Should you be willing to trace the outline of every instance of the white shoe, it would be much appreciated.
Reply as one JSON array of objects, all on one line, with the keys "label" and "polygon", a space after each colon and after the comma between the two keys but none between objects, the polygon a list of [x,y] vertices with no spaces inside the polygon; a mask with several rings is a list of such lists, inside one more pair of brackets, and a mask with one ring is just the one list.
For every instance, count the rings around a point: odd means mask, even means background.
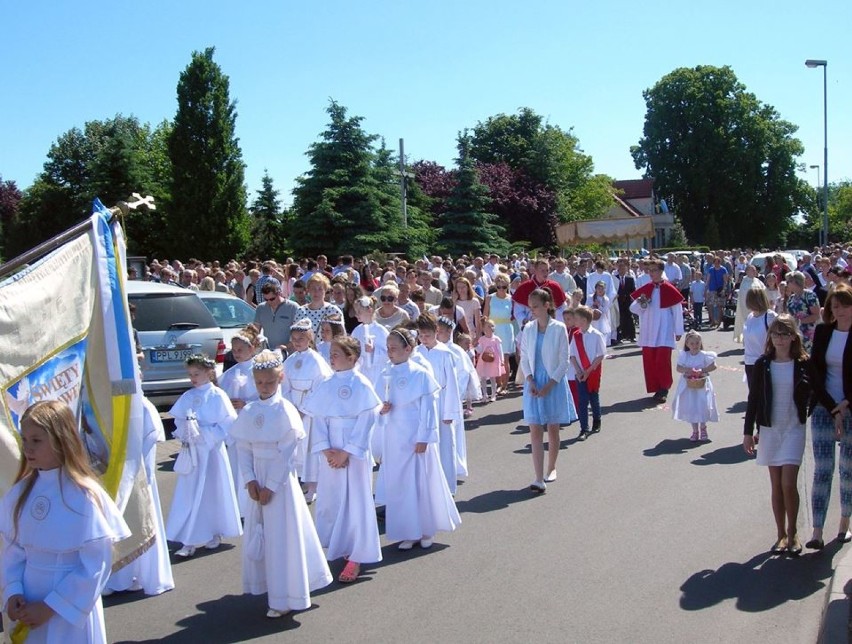
[{"label": "white shoe", "polygon": [[430,537],[425,537],[420,540],[420,544],[421,548],[426,549],[428,549],[432,547],[433,543],[433,539]]},{"label": "white shoe", "polygon": [[398,546],[398,550],[405,551],[410,550],[412,549],[414,545],[414,541],[412,540],[405,540],[401,542],[400,542]]},{"label": "white shoe", "polygon": [[491,403],[497,402],[497,396],[495,395],[490,397],[490,402],[493,402]]},{"label": "white shoe", "polygon": [[221,537],[217,534],[213,539],[206,543],[204,547],[209,550],[214,550],[218,548],[221,544]]},{"label": "white shoe", "polygon": [[547,487],[545,482],[537,480],[530,484],[530,490],[537,493],[544,493]]},{"label": "white shoe", "polygon": [[114,590],[109,588],[105,587],[101,593],[102,597],[107,597],[112,595],[116,592]]},{"label": "white shoe", "polygon": [[557,472],[555,469],[552,471],[545,477],[544,482],[547,483],[551,483],[557,480]]},{"label": "white shoe", "polygon": [[184,545],[182,548],[175,552],[176,556],[184,558],[190,558],[195,554],[196,548],[193,546],[188,545]]},{"label": "white shoe", "polygon": [[316,491],[306,491],[304,494],[305,500],[308,505],[311,505],[316,499]]},{"label": "white shoe", "polygon": [[275,619],[280,618],[286,615],[291,612],[290,610],[280,611],[275,609],[269,608],[266,614],[266,618]]}]

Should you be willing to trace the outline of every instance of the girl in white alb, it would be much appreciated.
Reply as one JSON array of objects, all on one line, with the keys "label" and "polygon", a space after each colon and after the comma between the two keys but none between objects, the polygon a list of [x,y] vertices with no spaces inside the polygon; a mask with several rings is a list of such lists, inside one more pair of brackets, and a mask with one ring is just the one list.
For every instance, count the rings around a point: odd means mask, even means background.
[{"label": "girl in white alb", "polygon": [[[704,351],[701,336],[697,331],[688,331],[684,339],[684,349],[678,354],[677,371],[682,374],[672,406],[673,418],[690,423],[692,427],[691,441],[704,441],[708,440],[706,423],[719,421],[714,389],[708,374],[716,368],[715,362],[716,356],[715,352]],[[699,388],[688,386],[691,379],[704,384]]]},{"label": "girl in white alb", "polygon": [[[291,326],[291,343],[294,350],[285,361],[283,367],[284,377],[282,383],[282,394],[301,412],[302,403],[310,392],[321,382],[332,374],[331,368],[312,346],[314,338],[310,319],[304,318]],[[319,457],[310,451],[312,442],[311,431],[311,419],[303,419],[304,427],[307,437],[298,447],[296,457],[296,467],[305,489],[305,499],[309,505],[316,499],[317,477],[319,465]]]},{"label": "girl in white alb", "polygon": [[130,531],[112,500],[97,482],[79,437],[77,421],[72,411],[62,401],[38,402],[25,411],[21,418],[22,454],[16,483],[0,501],[0,541],[2,548],[0,575],[5,634],[13,642],[70,644],[80,642],[100,644],[107,642],[101,596],[112,566],[112,548],[114,543],[130,536]]},{"label": "girl in white alb", "polygon": [[381,561],[382,555],[372,491],[372,459],[370,455],[371,435],[382,403],[372,385],[355,366],[360,354],[360,344],[353,338],[340,337],[332,343],[330,352],[331,364],[335,373],[316,388],[303,403],[304,413],[313,419],[313,451],[321,455],[315,520],[318,534],[329,561],[344,557],[348,560],[339,578],[342,583],[353,583],[359,575],[361,564]]},{"label": "girl in white alb", "polygon": [[438,450],[438,425],[440,416],[436,405],[440,386],[427,370],[410,359],[416,342],[409,331],[397,328],[390,332],[387,342],[388,353],[391,364],[384,371],[389,381],[379,421],[385,424],[383,474],[386,506],[385,535],[388,540],[402,542],[397,546],[401,550],[410,550],[418,539],[422,548],[431,548],[436,531],[454,531],[461,521],[441,467]]},{"label": "girl in white alb", "polygon": [[332,580],[310,513],[297,481],[294,460],[297,445],[306,439],[300,414],[292,404],[281,395],[280,386],[283,374],[281,355],[266,349],[253,359],[253,375],[260,398],[247,406],[230,428],[230,434],[237,446],[241,472],[250,499],[243,541],[243,590],[254,595],[268,594],[268,618],[278,618],[293,610],[305,610],[311,606],[310,592],[328,585]]},{"label": "girl in white alb", "polygon": [[187,361],[187,369],[193,388],[181,395],[169,412],[175,420],[175,436],[184,444],[179,459],[189,460],[191,464],[184,473],[178,475],[171,507],[166,523],[166,533],[169,540],[182,543],[183,547],[174,554],[181,557],[192,557],[197,547],[203,545],[208,549],[218,549],[222,537],[236,537],[242,534],[239,512],[230,465],[225,446],[228,430],[237,415],[226,394],[211,381],[215,378],[215,363],[204,355],[193,355]]},{"label": "girl in white alb", "polygon": [[107,591],[143,590],[146,595],[158,595],[175,587],[169,554],[156,475],[157,469],[157,444],[165,441],[166,437],[162,421],[155,407],[148,399],[143,397],[143,455],[145,471],[152,500],[156,530],[155,542],[144,553],[127,565],[112,574],[108,580]]},{"label": "girl in white alb", "polygon": [[[360,370],[378,392],[381,387],[381,375],[388,361],[386,347],[386,342],[388,335],[388,329],[374,320],[373,300],[365,295],[354,301],[353,307],[359,324],[352,332],[351,337],[355,338],[360,344],[360,355],[357,365]],[[382,456],[381,450],[382,442],[381,432],[377,427],[373,432],[371,448],[373,457],[377,463],[381,462]]]},{"label": "girl in white alb", "polygon": [[[252,359],[266,339],[259,326],[253,323],[249,325],[232,338],[231,343],[233,356],[237,363],[223,373],[218,382],[219,386],[228,396],[238,415],[247,403],[259,399],[252,374]],[[226,443],[229,461],[242,517],[247,506],[247,497],[243,483],[240,479],[237,458],[237,450],[231,438],[227,437]]]}]

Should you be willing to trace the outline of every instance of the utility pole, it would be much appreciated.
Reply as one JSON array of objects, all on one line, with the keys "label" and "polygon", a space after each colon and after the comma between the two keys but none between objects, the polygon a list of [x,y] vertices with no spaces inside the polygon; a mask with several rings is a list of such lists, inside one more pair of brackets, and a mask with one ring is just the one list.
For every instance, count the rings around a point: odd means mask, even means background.
[{"label": "utility pole", "polygon": [[400,137],[399,142],[399,169],[401,197],[402,211],[402,219],[403,227],[407,229],[407,187],[408,179],[413,179],[415,175],[405,170],[404,139]]}]

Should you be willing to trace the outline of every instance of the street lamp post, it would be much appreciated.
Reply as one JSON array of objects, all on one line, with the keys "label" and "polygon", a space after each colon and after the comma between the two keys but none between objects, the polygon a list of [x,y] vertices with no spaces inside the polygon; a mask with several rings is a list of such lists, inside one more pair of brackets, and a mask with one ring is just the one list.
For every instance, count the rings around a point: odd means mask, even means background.
[{"label": "street lamp post", "polygon": [[[817,164],[813,165],[808,165],[809,169],[816,169],[817,173],[816,192],[816,196],[817,206],[819,210],[820,202],[819,193],[819,189],[821,185],[820,178],[820,166]],[[822,226],[820,229],[819,239],[821,242],[822,236]]]},{"label": "street lamp post", "polygon": [[822,67],[824,74],[824,152],[823,175],[823,246],[828,244],[829,225],[827,208],[828,202],[828,169],[827,165],[828,161],[827,142],[827,60],[821,60],[809,59],[804,62],[808,68],[813,68]]}]

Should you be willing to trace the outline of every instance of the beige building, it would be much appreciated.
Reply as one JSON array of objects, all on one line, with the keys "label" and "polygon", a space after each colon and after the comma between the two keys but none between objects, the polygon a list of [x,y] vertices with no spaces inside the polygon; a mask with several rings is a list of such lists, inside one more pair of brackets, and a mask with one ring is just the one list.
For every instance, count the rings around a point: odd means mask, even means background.
[{"label": "beige building", "polygon": [[614,204],[601,219],[620,219],[628,217],[651,216],[653,220],[655,235],[652,239],[643,239],[643,248],[659,248],[668,245],[674,221],[674,217],[672,211],[664,212],[654,192],[654,179],[648,179],[630,180],[614,181],[613,186],[619,194],[614,196]]}]

